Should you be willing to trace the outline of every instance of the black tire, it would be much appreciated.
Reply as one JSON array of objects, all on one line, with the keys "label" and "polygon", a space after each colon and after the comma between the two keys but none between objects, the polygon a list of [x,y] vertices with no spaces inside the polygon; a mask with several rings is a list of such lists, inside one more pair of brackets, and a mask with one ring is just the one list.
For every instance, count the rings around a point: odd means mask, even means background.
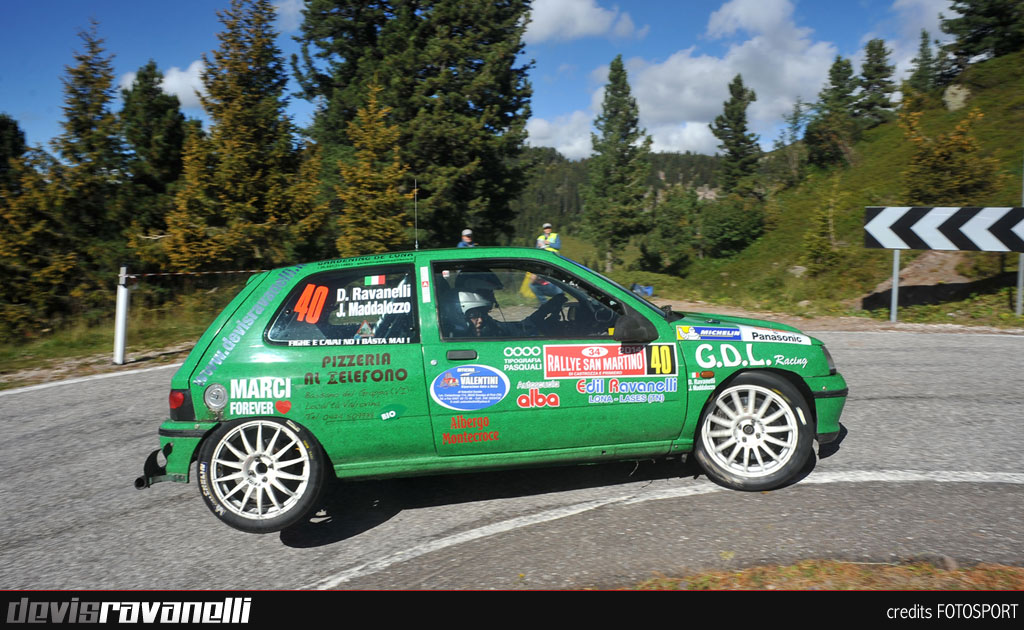
[{"label": "black tire", "polygon": [[789,483],[799,474],[811,454],[814,433],[812,416],[806,400],[794,386],[783,378],[768,372],[747,372],[740,375],[715,395],[704,411],[695,438],[695,457],[709,478],[729,488],[747,491],[769,490]]},{"label": "black tire", "polygon": [[315,507],[324,485],[327,462],[319,443],[308,430],[289,420],[265,417],[234,420],[223,424],[204,440],[199,451],[197,466],[200,491],[208,507],[220,520],[236,529],[251,533],[269,533],[279,531],[300,521]]}]

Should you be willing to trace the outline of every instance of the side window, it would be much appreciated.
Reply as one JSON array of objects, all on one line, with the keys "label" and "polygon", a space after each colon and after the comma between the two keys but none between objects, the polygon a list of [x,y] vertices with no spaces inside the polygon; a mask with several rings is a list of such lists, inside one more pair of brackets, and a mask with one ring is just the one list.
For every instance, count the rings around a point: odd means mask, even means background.
[{"label": "side window", "polygon": [[615,321],[624,311],[623,306],[616,300],[561,270],[541,263],[517,262],[511,263],[499,262],[482,264],[478,262],[434,263],[434,285],[437,294],[439,329],[443,339],[470,338],[594,338],[609,337]]},{"label": "side window", "polygon": [[294,288],[273,320],[266,333],[268,342],[295,346],[310,346],[418,343],[419,333],[412,266],[394,266],[339,270],[310,276]]}]

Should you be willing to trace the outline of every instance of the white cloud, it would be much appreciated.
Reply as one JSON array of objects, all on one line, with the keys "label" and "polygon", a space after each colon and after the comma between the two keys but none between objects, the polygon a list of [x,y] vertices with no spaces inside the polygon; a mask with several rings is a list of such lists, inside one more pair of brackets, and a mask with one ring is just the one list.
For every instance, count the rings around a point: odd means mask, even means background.
[{"label": "white cloud", "polygon": [[[205,93],[205,89],[202,83],[201,74],[205,67],[203,60],[198,60],[191,63],[185,71],[173,66],[164,73],[164,78],[159,87],[166,93],[177,96],[182,108],[199,108],[201,104],[195,92],[198,90]],[[117,86],[122,89],[130,89],[137,76],[137,72],[129,72],[121,75]]]},{"label": "white cloud", "polygon": [[710,16],[706,33],[711,38],[745,35],[747,39],[731,45],[722,57],[697,54],[694,48],[678,51],[661,63],[648,63],[633,59],[626,65],[638,103],[642,124],[647,126],[654,139],[654,146],[701,152],[714,152],[718,142],[706,127],[722,111],[723,103],[729,98],[728,85],[737,74],[742,75],[745,85],[755,91],[757,99],[747,111],[750,128],[761,135],[762,144],[768,146],[773,138],[769,136],[783,115],[789,114],[798,95],[805,101],[814,101],[826,78],[828,70],[837,52],[831,43],[813,41],[811,29],[796,26],[793,20],[793,4],[788,0],[731,0]]},{"label": "white cloud", "polygon": [[524,37],[525,44],[534,44],[546,41],[564,41],[608,34],[621,38],[643,38],[650,28],[646,26],[638,30],[628,13],[621,13],[617,7],[610,10],[597,6],[597,0],[535,0],[532,6],[531,19]]},{"label": "white cloud", "polygon": [[277,26],[284,32],[293,32],[298,30],[302,22],[303,0],[279,0],[273,4],[277,14]]},{"label": "white cloud", "polygon": [[552,121],[534,117],[527,122],[527,131],[529,135],[528,143],[533,146],[541,146],[554,147],[564,156],[570,159],[578,159],[589,156],[592,150],[591,135],[591,125],[592,117],[589,113],[578,110],[567,116],[561,116]]},{"label": "white cloud", "polygon": [[205,89],[202,83],[201,76],[205,66],[202,60],[196,60],[190,64],[186,70],[182,70],[177,67],[172,67],[164,72],[164,79],[161,84],[163,91],[169,94],[176,95],[181,103],[182,108],[196,108],[202,106],[196,93],[198,91],[205,93]]},{"label": "white cloud", "polygon": [[[892,40],[887,40],[887,46],[892,48],[891,62],[896,66],[895,76],[899,80],[907,77],[913,60],[917,55],[920,43],[920,35],[922,28],[928,32],[931,43],[938,39],[944,42],[951,38],[941,31],[939,16],[940,12],[948,18],[956,13],[950,9],[950,0],[895,0],[891,9],[896,15],[896,37]],[[933,54],[935,51],[934,44],[932,44]]]}]

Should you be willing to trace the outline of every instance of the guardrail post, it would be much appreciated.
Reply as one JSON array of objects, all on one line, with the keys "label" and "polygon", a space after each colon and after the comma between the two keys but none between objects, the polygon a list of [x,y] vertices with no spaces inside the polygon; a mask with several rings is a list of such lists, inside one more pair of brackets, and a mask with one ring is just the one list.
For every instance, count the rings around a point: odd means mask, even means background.
[{"label": "guardrail post", "polygon": [[121,266],[119,274],[116,295],[115,328],[114,350],[113,363],[119,365],[123,365],[125,361],[125,340],[129,295],[129,291],[126,285],[127,275],[127,267]]}]

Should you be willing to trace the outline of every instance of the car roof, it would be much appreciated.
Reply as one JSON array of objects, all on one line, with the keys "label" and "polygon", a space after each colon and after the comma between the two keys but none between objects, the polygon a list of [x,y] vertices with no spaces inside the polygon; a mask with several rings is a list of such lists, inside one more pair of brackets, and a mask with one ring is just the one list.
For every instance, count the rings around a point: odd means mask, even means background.
[{"label": "car roof", "polygon": [[481,246],[470,248],[433,248],[366,255],[357,257],[322,260],[311,264],[320,269],[326,269],[409,262],[415,258],[428,259],[460,260],[504,258],[546,258],[553,259],[562,258],[556,253],[531,247]]}]

